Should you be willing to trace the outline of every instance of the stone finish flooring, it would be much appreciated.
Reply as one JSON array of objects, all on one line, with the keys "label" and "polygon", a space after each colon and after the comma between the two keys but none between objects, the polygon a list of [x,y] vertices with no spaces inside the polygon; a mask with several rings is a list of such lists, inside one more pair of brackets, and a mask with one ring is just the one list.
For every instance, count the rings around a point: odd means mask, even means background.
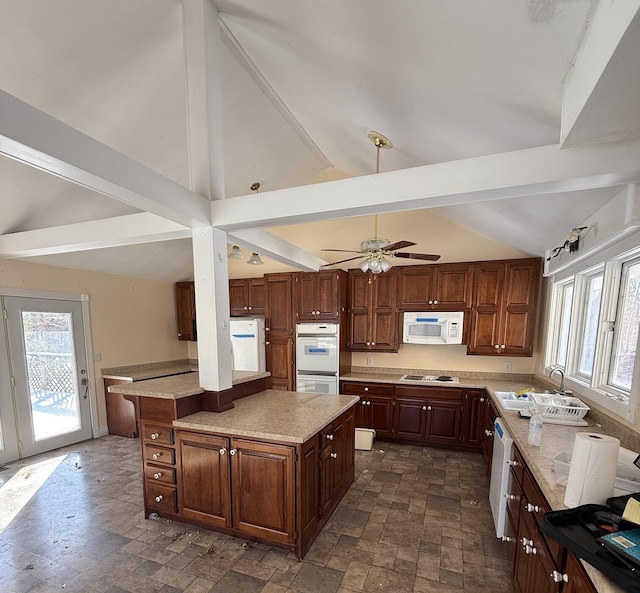
[{"label": "stone finish flooring", "polygon": [[460,593],[513,592],[511,572],[502,543],[495,538],[488,500],[488,480],[482,455],[376,442],[373,451],[356,453],[356,481],[302,562],[286,551],[169,521],[143,518],[139,441],[112,435],[4,466],[0,474],[0,486],[27,464],[64,453],[66,458],[15,519],[0,535],[0,592],[9,593],[85,592],[90,593],[345,593],[361,592],[400,593]]}]

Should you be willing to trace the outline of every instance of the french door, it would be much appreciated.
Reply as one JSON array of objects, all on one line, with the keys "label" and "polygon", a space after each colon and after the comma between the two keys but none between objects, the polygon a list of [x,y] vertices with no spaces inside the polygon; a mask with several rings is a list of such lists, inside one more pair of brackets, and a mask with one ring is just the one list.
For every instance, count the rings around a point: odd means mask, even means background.
[{"label": "french door", "polygon": [[7,461],[40,453],[91,438],[92,434],[89,390],[90,390],[81,303],[77,301],[6,296],[3,301],[6,314],[6,362],[0,361],[8,370],[8,390],[3,383],[0,393],[0,461]]}]

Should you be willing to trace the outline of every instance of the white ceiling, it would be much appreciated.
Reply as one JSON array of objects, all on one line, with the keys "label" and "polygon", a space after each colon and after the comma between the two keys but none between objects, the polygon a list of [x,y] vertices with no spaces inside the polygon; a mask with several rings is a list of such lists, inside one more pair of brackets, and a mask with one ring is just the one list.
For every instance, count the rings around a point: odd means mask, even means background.
[{"label": "white ceiling", "polygon": [[[574,0],[397,1],[363,0],[331,4],[309,0],[216,0],[221,22],[221,75],[225,195],[241,208],[254,180],[262,185],[257,199],[286,204],[284,190],[331,178],[371,176],[371,185],[385,178],[375,174],[375,150],[366,133],[375,129],[392,139],[394,149],[381,152],[381,172],[406,170],[430,165],[453,162],[451,175],[456,177],[455,161],[566,143],[565,152],[611,140],[633,142],[640,138],[640,23],[638,0],[629,0],[626,15],[609,2]],[[182,185],[189,185],[189,149],[183,11],[180,0],[24,0],[0,0],[0,89]],[[456,253],[445,237],[434,246],[420,230],[444,218],[525,255],[541,255],[619,191],[621,180],[638,180],[629,166],[605,182],[577,185],[569,173],[562,189],[544,190],[542,179],[531,179],[530,190],[504,199],[497,181],[495,195],[484,193],[482,200],[434,207],[418,219],[412,212],[387,217],[390,240],[406,239],[419,243],[415,250],[442,253],[444,262],[475,257]],[[62,244],[68,225],[134,214],[141,208],[0,155],[0,256],[9,254],[1,239],[38,240],[38,234],[16,234],[59,226]],[[48,251],[29,260],[76,268],[171,280],[187,279],[192,273],[190,240],[157,241],[60,253],[48,242]],[[363,238],[360,218],[353,218],[346,228],[344,222],[305,227],[305,233],[280,228],[275,232],[315,255],[329,259],[321,246],[355,249]],[[321,186],[329,201],[335,188],[356,187],[341,180]],[[387,206],[375,206],[379,212],[403,210],[390,195]],[[340,216],[368,213],[363,207]],[[268,271],[288,268],[276,263]],[[300,191],[300,201],[312,194]]]}]

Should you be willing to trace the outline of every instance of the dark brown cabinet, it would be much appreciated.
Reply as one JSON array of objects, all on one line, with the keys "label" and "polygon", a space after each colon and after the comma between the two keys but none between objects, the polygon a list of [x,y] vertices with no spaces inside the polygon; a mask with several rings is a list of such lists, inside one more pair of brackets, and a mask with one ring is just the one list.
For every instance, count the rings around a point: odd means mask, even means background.
[{"label": "dark brown cabinet", "polygon": [[541,259],[527,259],[477,263],[475,267],[474,294],[467,354],[490,355],[532,356],[537,302],[541,270]]},{"label": "dark brown cabinet", "polygon": [[396,299],[397,281],[395,269],[385,273],[376,275],[356,269],[348,272],[349,289],[348,294],[348,349],[352,351],[367,351],[398,352],[398,336]]},{"label": "dark brown cabinet", "polygon": [[286,274],[270,274],[265,276],[265,327],[266,349],[266,368],[271,374],[268,384],[270,388],[282,390],[295,390],[294,326],[293,305],[293,274]]},{"label": "dark brown cabinet", "polygon": [[176,432],[180,469],[180,496],[179,511],[182,516],[210,526],[231,528],[258,538],[268,538],[276,543],[293,544],[295,536],[294,464],[295,454],[294,448],[281,445],[181,431]]},{"label": "dark brown cabinet", "polygon": [[463,413],[462,442],[465,447],[476,450],[482,450],[485,436],[484,432],[486,428],[487,402],[489,398],[485,390],[471,389],[463,391]]},{"label": "dark brown cabinet", "polygon": [[143,486],[146,506],[150,511],[163,512],[173,514],[177,512],[176,454],[175,449],[174,432],[171,427],[160,423],[143,423],[141,436],[144,472]]},{"label": "dark brown cabinet", "polygon": [[424,441],[426,437],[427,418],[428,400],[420,398],[408,398],[396,397],[394,401],[394,419],[393,424],[394,436],[409,441]]},{"label": "dark brown cabinet", "polygon": [[176,311],[177,323],[177,334],[179,340],[193,341],[197,340],[196,322],[195,287],[193,282],[177,282],[174,287]]},{"label": "dark brown cabinet", "polygon": [[597,590],[589,578],[584,568],[577,558],[571,553],[567,551],[566,556],[565,567],[566,583],[563,588],[563,593],[597,593]]},{"label": "dark brown cabinet", "polygon": [[296,274],[295,283],[296,317],[299,322],[327,322],[340,323],[342,315],[345,311],[346,305],[346,292],[347,288],[346,273],[342,270],[325,270],[318,272],[300,273]]},{"label": "dark brown cabinet", "polygon": [[353,412],[342,416],[320,432],[320,507],[321,517],[328,517],[335,506],[337,500],[350,482],[354,472],[355,452],[353,447],[349,445],[350,441],[347,435],[354,434],[355,425]]},{"label": "dark brown cabinet", "polygon": [[353,382],[349,381],[342,384],[341,393],[360,396],[360,400],[355,407],[355,427],[374,429],[378,438],[384,438],[393,436],[393,397],[394,389],[393,385],[374,383]]},{"label": "dark brown cabinet", "polygon": [[456,401],[452,392],[447,399],[443,399],[441,396],[436,399],[429,399],[427,407],[427,416],[425,440],[431,444],[458,446],[461,437],[462,405],[459,392],[457,395],[458,401]]},{"label": "dark brown cabinet", "polygon": [[263,278],[250,278],[248,279],[233,279],[229,280],[229,290],[230,312],[231,316],[242,316],[265,315],[265,283]]},{"label": "dark brown cabinet", "polygon": [[109,387],[114,385],[131,382],[131,380],[113,379],[105,378],[103,381],[106,405],[107,423],[109,434],[133,438],[137,438],[139,434],[138,423],[135,401],[138,396],[131,396],[127,398],[121,393],[113,393],[108,391]]},{"label": "dark brown cabinet", "polygon": [[486,401],[485,425],[483,431],[483,437],[482,446],[487,468],[487,474],[490,475],[491,471],[494,433],[494,422],[498,415],[497,409],[489,397],[488,397]]},{"label": "dark brown cabinet", "polygon": [[407,266],[399,268],[398,279],[398,308],[402,310],[465,310],[471,307],[474,265],[466,263],[454,264]]}]

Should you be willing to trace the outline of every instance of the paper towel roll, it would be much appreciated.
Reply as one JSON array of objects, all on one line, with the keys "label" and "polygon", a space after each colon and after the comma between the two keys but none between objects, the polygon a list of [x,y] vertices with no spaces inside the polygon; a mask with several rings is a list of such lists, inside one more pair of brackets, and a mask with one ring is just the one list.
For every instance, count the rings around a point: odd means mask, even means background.
[{"label": "paper towel roll", "polygon": [[566,506],[573,507],[589,503],[605,504],[607,498],[613,496],[613,492],[620,441],[617,438],[605,435],[582,432],[577,434],[575,438],[564,501]]}]

